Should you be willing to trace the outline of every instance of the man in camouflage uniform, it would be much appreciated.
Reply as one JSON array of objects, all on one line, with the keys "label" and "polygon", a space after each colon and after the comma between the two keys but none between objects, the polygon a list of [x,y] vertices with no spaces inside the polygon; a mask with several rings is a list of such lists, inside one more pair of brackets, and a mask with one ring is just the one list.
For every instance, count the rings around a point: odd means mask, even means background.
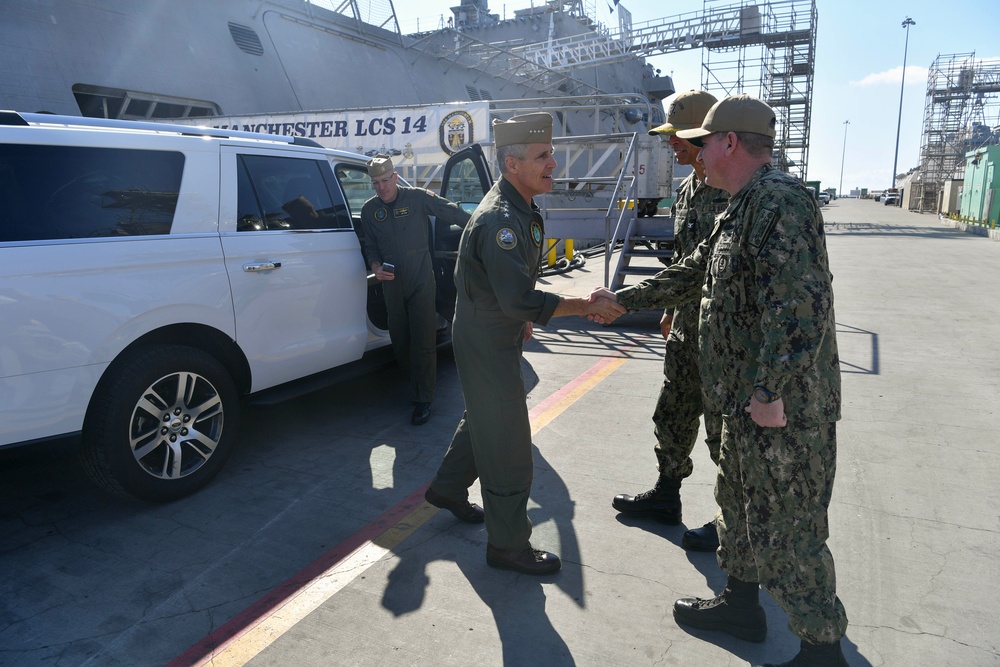
[{"label": "man in camouflage uniform", "polygon": [[[651,517],[670,525],[680,524],[682,516],[679,490],[683,479],[691,475],[693,468],[691,454],[698,436],[699,418],[704,413],[707,444],[712,461],[718,465],[721,434],[721,408],[709,408],[709,402],[703,399],[698,359],[698,329],[699,307],[695,300],[672,308],[665,309],[659,326],[666,341],[664,353],[664,380],[652,418],[657,442],[654,449],[658,463],[659,476],[654,488],[636,495],[620,494],[614,497],[612,504],[615,509],[630,515]],[[669,104],[666,123],[650,131],[650,135],[665,134],[679,164],[692,166],[693,170],[681,183],[671,210],[675,220],[674,257],[679,259],[694,251],[713,229],[716,217],[727,207],[728,193],[705,184],[704,166],[696,160],[699,148],[676,135],[678,131],[700,127],[706,113],[717,100],[708,92],[691,90],[676,95]],[[700,551],[715,551],[719,544],[714,519],[702,527],[684,532],[682,547]],[[654,299],[650,307],[658,306]]]},{"label": "man in camouflage uniform", "polygon": [[[552,116],[547,113],[534,113],[494,122],[494,136],[501,176],[479,204],[461,238],[455,274],[457,297],[453,336],[454,354],[467,409],[425,498],[430,504],[451,511],[457,518],[472,523],[485,521],[488,535],[486,559],[490,566],[538,576],[558,571],[562,561],[554,554],[533,548],[529,540],[533,528],[526,512],[533,476],[532,441],[521,362],[523,343],[530,338],[534,323],[545,325],[553,317],[568,315],[597,316],[609,322],[626,310],[607,297],[569,298],[535,289],[543,254],[544,222],[532,197],[550,191],[555,162],[552,145]],[[468,502],[468,489],[479,477],[485,509]]]},{"label": "man in camouflage uniform", "polygon": [[[420,426],[428,421],[436,382],[436,286],[429,243],[429,215],[437,216],[449,223],[463,225],[468,221],[470,215],[455,204],[425,189],[400,186],[391,159],[387,156],[377,155],[368,164],[368,173],[377,194],[362,205],[361,217],[364,237],[364,251],[371,270],[383,284],[390,336],[396,361],[410,376],[411,396],[414,406],[410,423]],[[394,264],[394,271],[386,271],[382,264]]]},{"label": "man in camouflage uniform", "polygon": [[657,293],[665,304],[681,303],[701,294],[700,338],[702,371],[711,400],[722,407],[723,428],[716,498],[720,506],[718,562],[729,578],[723,593],[712,599],[684,598],[674,604],[675,621],[700,629],[724,631],[746,640],[761,641],[766,637],[766,618],[758,600],[758,581],[789,615],[789,627],[801,639],[800,652],[782,666],[846,666],[840,643],[848,625],[845,610],[836,594],[834,562],[828,547],[828,513],[836,467],[836,421],[840,419],[841,391],[832,288],[821,213],[808,190],[798,181],[770,166],[776,120],[772,109],[759,100],[741,94],[718,102],[707,114],[701,128],[679,132],[681,137],[703,145],[698,159],[706,166],[707,183],[731,193],[730,203],[710,237],[695,252],[648,281],[618,292],[619,301],[630,308]]}]

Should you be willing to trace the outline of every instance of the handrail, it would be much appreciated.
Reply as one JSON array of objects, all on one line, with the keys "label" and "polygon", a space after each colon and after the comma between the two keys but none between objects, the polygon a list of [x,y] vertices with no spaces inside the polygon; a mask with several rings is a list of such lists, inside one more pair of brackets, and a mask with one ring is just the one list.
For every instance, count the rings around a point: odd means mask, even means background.
[{"label": "handrail", "polygon": [[638,166],[638,156],[636,150],[637,133],[633,133],[626,153],[622,161],[623,165],[628,163],[631,158],[634,162],[633,174],[629,181],[629,186],[625,194],[624,203],[620,208],[614,234],[611,234],[611,219],[612,211],[620,199],[616,196],[621,190],[627,169],[623,168],[619,174],[614,192],[605,215],[605,254],[604,263],[605,267],[604,286],[610,287],[610,263],[612,254],[620,228],[628,210],[628,203],[635,191],[635,176]]}]

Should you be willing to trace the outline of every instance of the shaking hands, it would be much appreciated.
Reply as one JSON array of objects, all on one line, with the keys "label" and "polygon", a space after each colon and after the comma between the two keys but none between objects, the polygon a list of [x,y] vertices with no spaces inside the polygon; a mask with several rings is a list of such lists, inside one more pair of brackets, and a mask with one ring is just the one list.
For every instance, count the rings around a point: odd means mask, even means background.
[{"label": "shaking hands", "polygon": [[588,297],[588,306],[586,315],[588,320],[597,322],[601,324],[609,324],[619,317],[627,311],[625,307],[618,303],[615,293],[604,287],[598,287],[592,291]]}]

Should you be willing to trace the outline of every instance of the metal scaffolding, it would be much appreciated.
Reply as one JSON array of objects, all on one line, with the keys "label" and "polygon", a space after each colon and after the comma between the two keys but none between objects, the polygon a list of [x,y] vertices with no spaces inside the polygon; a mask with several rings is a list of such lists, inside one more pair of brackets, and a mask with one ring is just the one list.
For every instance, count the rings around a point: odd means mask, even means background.
[{"label": "metal scaffolding", "polygon": [[1000,62],[977,60],[973,52],[965,54],[939,55],[929,69],[920,152],[921,164],[912,186],[911,209],[923,212],[939,212],[946,181],[963,179],[965,167],[965,154],[983,146],[1000,144]]},{"label": "metal scaffolding", "polygon": [[[612,31],[599,26],[592,32],[523,45],[480,42],[459,29],[447,29],[425,35],[410,45],[436,57],[522,84],[548,95],[603,93],[573,76],[580,68],[698,48],[703,49],[703,88],[721,97],[745,92],[765,100],[775,111],[778,121],[774,163],[780,168],[805,181],[808,161],[817,22],[816,0],[773,0],[766,2],[742,2],[710,7],[711,0],[705,0],[704,10],[634,25],[619,5],[619,29]],[[552,6],[581,10],[579,1],[545,3]],[[546,4],[532,11],[545,12]],[[477,1],[467,0],[462,8]]]},{"label": "metal scaffolding", "polygon": [[762,3],[743,2],[738,6],[728,6],[719,10],[709,10],[706,1],[705,17],[720,13],[740,12],[740,31],[734,35],[731,30],[703,43],[703,88],[710,91],[721,89],[724,95],[747,93],[763,99],[774,109],[778,122],[775,146],[775,166],[805,181],[807,177],[818,15],[815,0],[784,0]]}]

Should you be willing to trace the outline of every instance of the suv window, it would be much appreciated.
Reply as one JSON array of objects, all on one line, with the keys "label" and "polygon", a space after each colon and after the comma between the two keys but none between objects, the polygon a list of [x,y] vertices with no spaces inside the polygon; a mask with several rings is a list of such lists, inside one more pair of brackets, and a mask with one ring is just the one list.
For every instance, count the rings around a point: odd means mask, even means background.
[{"label": "suv window", "polygon": [[333,182],[328,162],[316,160],[258,155],[240,155],[238,175],[238,231],[293,230],[351,228],[350,217],[340,191]]},{"label": "suv window", "polygon": [[473,203],[478,204],[484,197],[483,188],[474,162],[470,158],[457,162],[451,170],[448,185],[448,190],[443,194],[446,198],[456,203]]},{"label": "suv window", "polygon": [[341,164],[335,168],[337,178],[343,189],[353,215],[359,216],[364,203],[376,194],[366,168],[349,165]]},{"label": "suv window", "polygon": [[179,192],[184,162],[184,155],[180,152],[63,146],[4,144],[0,146],[0,242],[166,234],[170,232]]}]

